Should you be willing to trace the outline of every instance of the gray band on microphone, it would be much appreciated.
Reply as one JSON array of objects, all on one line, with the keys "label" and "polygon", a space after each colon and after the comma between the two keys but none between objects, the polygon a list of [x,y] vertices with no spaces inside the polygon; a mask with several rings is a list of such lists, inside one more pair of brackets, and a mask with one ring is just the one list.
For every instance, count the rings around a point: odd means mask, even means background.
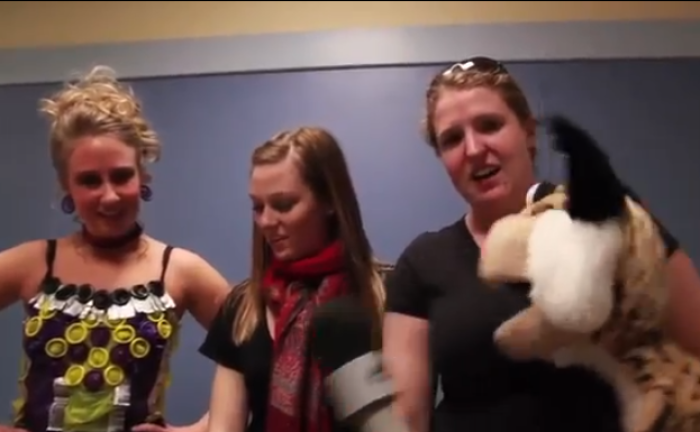
[{"label": "gray band on microphone", "polygon": [[381,352],[372,352],[355,359],[339,368],[326,378],[326,387],[336,416],[342,421],[355,414],[366,407],[382,400],[392,398],[394,394],[394,390],[389,379],[383,374]]}]

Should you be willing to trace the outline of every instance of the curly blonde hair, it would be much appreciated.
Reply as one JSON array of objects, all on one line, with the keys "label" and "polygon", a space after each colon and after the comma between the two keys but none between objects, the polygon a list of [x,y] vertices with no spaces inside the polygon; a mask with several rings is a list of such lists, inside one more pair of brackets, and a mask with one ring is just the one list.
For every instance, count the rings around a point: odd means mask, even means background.
[{"label": "curly blonde hair", "polygon": [[161,144],[157,135],[143,115],[141,105],[130,87],[118,81],[114,70],[106,66],[96,66],[87,74],[74,81],[68,82],[62,89],[40,102],[40,111],[50,121],[50,150],[52,163],[62,181],[65,177],[67,157],[70,151],[72,141],[85,136],[112,135],[137,150],[139,168],[147,181],[146,165],[155,162],[160,158]]}]

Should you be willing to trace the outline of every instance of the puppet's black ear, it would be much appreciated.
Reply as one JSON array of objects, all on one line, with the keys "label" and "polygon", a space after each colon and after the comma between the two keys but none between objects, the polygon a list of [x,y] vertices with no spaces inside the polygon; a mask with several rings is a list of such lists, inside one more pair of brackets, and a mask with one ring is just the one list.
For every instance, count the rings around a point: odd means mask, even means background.
[{"label": "puppet's black ear", "polygon": [[555,150],[565,155],[567,159],[566,163],[568,178],[567,184],[568,204],[568,211],[571,218],[586,222],[602,222],[622,216],[625,211],[625,187],[617,176],[610,162],[609,157],[590,134],[563,116],[553,116],[547,119],[544,123],[549,133],[553,138],[553,145]]}]

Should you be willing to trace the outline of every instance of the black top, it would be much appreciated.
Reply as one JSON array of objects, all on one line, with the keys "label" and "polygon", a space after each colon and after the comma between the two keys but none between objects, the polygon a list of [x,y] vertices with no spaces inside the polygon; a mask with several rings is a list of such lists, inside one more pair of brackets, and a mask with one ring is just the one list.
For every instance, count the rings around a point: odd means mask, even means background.
[{"label": "black top", "polygon": [[[268,404],[268,398],[271,375],[273,351],[273,341],[266,319],[261,319],[259,324],[250,338],[237,346],[232,339],[233,322],[238,312],[238,302],[234,301],[231,309],[227,310],[228,302],[219,312],[211,324],[205,339],[200,348],[200,353],[222,366],[235,370],[243,375],[248,399],[248,407],[251,418],[246,432],[263,432]],[[393,266],[382,263],[377,268],[383,279],[391,272]],[[337,423],[332,427],[335,432],[347,432],[349,428]],[[244,289],[245,282],[237,286],[234,290]],[[230,295],[238,299],[238,292],[234,291]]]},{"label": "black top", "polygon": [[[64,376],[68,369],[83,365],[91,346],[128,354],[112,356],[109,367],[124,371],[124,382],[130,382],[130,395],[127,406],[108,403],[105,414],[122,420],[113,424],[118,430],[129,431],[133,426],[143,423],[157,424],[164,427],[166,423],[161,412],[154,408],[153,398],[162,399],[165,389],[161,382],[163,367],[167,364],[175,335],[162,332],[160,327],[174,329],[179,321],[173,305],[162,298],[167,295],[164,283],[173,247],[168,245],[164,248],[159,278],[122,288],[107,288],[62,279],[56,275],[55,263],[58,251],[57,239],[48,239],[46,245],[46,263],[47,269],[36,297],[24,303],[27,324],[35,321],[41,324],[33,334],[25,334],[22,349],[23,364],[28,365],[20,380],[21,392],[24,396],[20,404],[15,406],[14,427],[34,432],[44,432],[56,426],[67,427],[66,421],[54,414],[65,407],[58,396],[70,390],[72,384],[57,383],[56,379]],[[109,311],[114,312],[114,307],[133,312],[122,316],[126,326],[136,333],[128,340],[119,340],[112,324],[107,322]],[[80,384],[90,391],[102,391],[102,371],[97,369],[88,373]],[[129,343],[135,336],[146,341],[150,350],[144,359],[129,355]],[[47,349],[56,335],[65,344],[67,339],[71,345],[69,350],[57,356]],[[108,430],[104,416],[97,416],[82,425],[82,430]],[[70,340],[71,328],[77,325],[86,330],[81,339]],[[93,406],[90,400],[76,400],[75,408],[89,411]],[[145,310],[138,305],[144,302],[152,306]],[[89,316],[95,319],[88,323]],[[108,388],[122,384],[118,382]],[[96,371],[98,380],[93,379]]]},{"label": "black top", "polygon": [[[267,320],[263,317],[251,337],[240,345],[236,345],[232,339],[233,321],[238,312],[237,307],[239,302],[235,302],[232,310],[221,309],[211,324],[205,339],[199,350],[202,354],[220,365],[236,371],[243,375],[247,394],[249,412],[251,416],[246,432],[264,432],[264,425],[267,409],[271,374],[273,347],[273,341],[267,324]],[[242,285],[233,289],[243,289]]]},{"label": "black top", "polygon": [[[499,353],[493,341],[493,334],[499,325],[529,305],[527,290],[522,287],[506,286],[499,290],[484,286],[476,274],[480,250],[466,227],[464,220],[460,220],[436,232],[426,232],[417,237],[400,256],[394,271],[387,280],[388,311],[430,320],[430,351],[435,374],[440,376],[444,396],[433,417],[433,432],[592,432],[621,432],[617,404],[612,388],[591,372],[575,367],[559,369],[545,362],[514,362]],[[678,248],[678,242],[661,226],[669,255]]]}]

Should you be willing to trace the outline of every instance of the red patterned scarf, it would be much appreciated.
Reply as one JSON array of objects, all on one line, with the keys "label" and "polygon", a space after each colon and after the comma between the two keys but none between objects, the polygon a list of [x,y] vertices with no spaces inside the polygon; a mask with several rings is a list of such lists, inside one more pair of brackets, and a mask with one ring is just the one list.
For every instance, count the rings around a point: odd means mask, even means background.
[{"label": "red patterned scarf", "polygon": [[314,256],[293,262],[281,262],[273,260],[263,280],[263,286],[267,291],[268,304],[276,318],[274,331],[275,337],[270,393],[266,423],[266,432],[330,432],[332,428],[332,417],[323,400],[323,386],[321,372],[307,351],[310,321],[316,306],[347,292],[342,243],[335,242]]}]

